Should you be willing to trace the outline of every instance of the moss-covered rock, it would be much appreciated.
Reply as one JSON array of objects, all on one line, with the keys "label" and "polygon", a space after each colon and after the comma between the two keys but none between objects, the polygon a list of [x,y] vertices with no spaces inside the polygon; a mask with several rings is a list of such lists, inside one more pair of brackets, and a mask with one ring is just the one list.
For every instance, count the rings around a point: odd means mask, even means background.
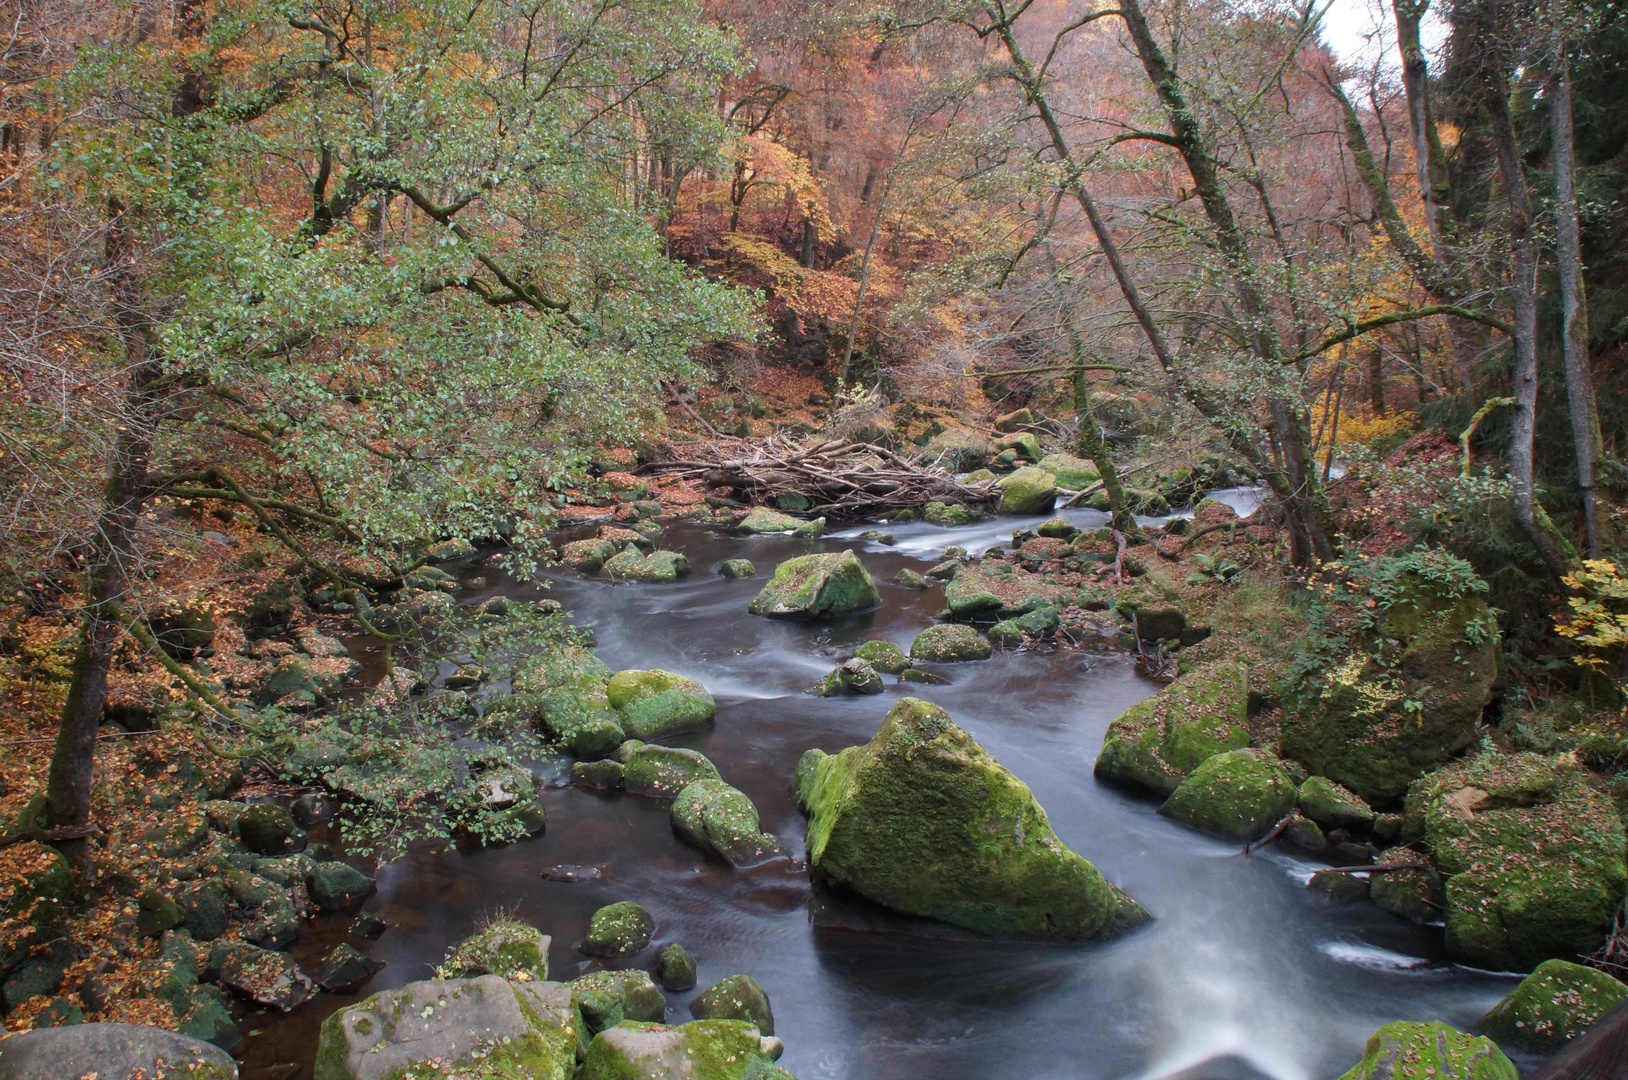
[{"label": "moss-covered rock", "polygon": [[625,1022],[598,1033],[588,1047],[578,1080],[781,1080],[794,1080],[789,1073],[773,1064],[783,1048],[778,1039],[762,1034],[748,1022],[735,1020],[698,1020],[679,1026]]},{"label": "moss-covered rock", "polygon": [[1400,798],[1414,779],[1469,747],[1497,672],[1498,634],[1495,621],[1480,594],[1438,597],[1421,581],[1403,585],[1377,631],[1385,643],[1378,659],[1362,648],[1319,671],[1299,676],[1281,687],[1284,754],[1380,806]]},{"label": "moss-covered rock", "polygon": [[958,662],[988,659],[992,652],[989,642],[972,627],[959,624],[937,624],[922,631],[912,642],[910,656],[913,661],[940,662]]},{"label": "moss-covered rock", "polygon": [[1091,864],[1064,846],[1051,831],[1047,817],[1026,786],[991,757],[941,709],[920,699],[906,698],[893,708],[872,742],[831,755],[806,754],[798,769],[800,798],[809,813],[808,846],[810,865],[832,880],[886,907],[981,932],[1044,938],[1108,938],[1147,918],[1141,908],[1107,882]]},{"label": "moss-covered rock", "polygon": [[522,665],[513,679],[514,694],[501,702],[542,727],[554,740],[576,757],[592,757],[609,753],[628,737],[608,698],[608,682],[613,672],[585,647],[568,646],[531,659]]},{"label": "moss-covered rock", "polygon": [[238,820],[238,833],[244,844],[253,852],[268,855],[283,854],[303,847],[303,834],[296,825],[289,810],[280,804],[270,803],[258,803],[247,808]]},{"label": "moss-covered rock", "polygon": [[[1439,921],[1445,908],[1445,898],[1441,878],[1438,872],[1426,864],[1426,868],[1390,871],[1371,875],[1370,894],[1375,903],[1385,910],[1419,924]],[[1393,848],[1379,854],[1377,861],[1381,863],[1419,862],[1423,859],[1418,853],[1406,848]]]},{"label": "moss-covered rock", "polygon": [[1251,737],[1246,725],[1248,701],[1247,669],[1223,662],[1200,667],[1183,675],[1151,697],[1129,708],[1111,723],[1093,771],[1100,778],[1163,794],[1172,793],[1191,772],[1218,753],[1247,748]]},{"label": "moss-covered rock", "polygon": [[1061,587],[1047,583],[1041,575],[1020,572],[1003,562],[995,561],[977,565],[968,565],[955,562],[947,563],[928,571],[928,577],[940,572],[952,573],[944,590],[946,604],[953,618],[963,620],[995,615],[1010,616],[1025,614],[1043,607],[1063,608],[1070,595]]},{"label": "moss-covered rock", "polygon": [[716,983],[697,996],[690,1004],[690,1012],[697,1019],[741,1020],[751,1023],[764,1035],[774,1035],[774,1020],[768,997],[756,980],[747,975],[732,975]]},{"label": "moss-covered rock", "polygon": [[1298,800],[1299,809],[1309,818],[1325,828],[1343,828],[1366,827],[1373,822],[1375,815],[1368,803],[1359,796],[1325,777],[1311,776],[1300,786]]},{"label": "moss-covered rock", "polygon": [[615,710],[621,727],[629,738],[647,739],[699,728],[712,721],[716,712],[715,699],[701,684],[678,674],[661,670],[624,670],[613,675],[607,682],[606,692],[609,705]]},{"label": "moss-covered rock", "polygon": [[902,568],[894,577],[894,582],[901,587],[915,591],[922,591],[929,587],[928,581],[920,574],[907,568]]},{"label": "moss-covered rock", "polygon": [[866,660],[854,656],[840,665],[809,689],[810,693],[825,697],[847,694],[869,695],[883,692],[885,688],[880,675]]},{"label": "moss-covered rock", "polygon": [[1030,462],[1038,462],[1042,456],[1042,450],[1038,437],[1031,432],[1014,433],[994,443],[993,448],[998,453],[1012,450],[1018,458]]},{"label": "moss-covered rock", "polygon": [[757,572],[755,565],[749,559],[739,558],[724,561],[719,568],[719,573],[725,577],[732,579],[740,579],[754,576]]},{"label": "moss-covered rock", "polygon": [[1081,491],[1099,482],[1100,476],[1094,463],[1087,459],[1063,452],[1057,452],[1044,456],[1038,463],[1039,468],[1054,475],[1058,487],[1074,491]]},{"label": "moss-covered rock", "polygon": [[1158,812],[1210,832],[1245,842],[1260,837],[1294,808],[1297,797],[1295,785],[1282,765],[1266,751],[1240,749],[1214,755],[1203,762],[1175,789]]},{"label": "moss-covered rock", "polygon": [[891,641],[871,640],[863,643],[854,649],[853,656],[866,662],[876,670],[896,675],[910,664],[903,650]]},{"label": "moss-covered rock", "polygon": [[601,569],[602,573],[612,580],[622,582],[669,583],[692,572],[686,557],[679,553],[660,549],[645,553],[640,551],[636,545],[629,544],[623,551],[605,562]]},{"label": "moss-covered rock", "polygon": [[319,909],[326,911],[342,911],[359,905],[375,892],[375,880],[361,871],[343,862],[332,860],[314,864],[303,876],[308,894]]},{"label": "moss-covered rock", "polygon": [[879,603],[880,595],[869,573],[852,550],[797,557],[780,563],[772,579],[749,605],[750,613],[767,616],[808,619],[830,618],[870,609]]},{"label": "moss-covered rock", "polygon": [[1055,608],[1045,607],[1017,617],[1000,621],[986,632],[990,643],[1016,647],[1027,641],[1042,638],[1055,632],[1061,622]]},{"label": "moss-covered rock", "polygon": [[748,796],[718,779],[702,779],[691,783],[680,792],[671,809],[671,817],[675,830],[686,839],[707,850],[713,851],[733,865],[740,866],[755,864],[783,854],[777,839],[761,830],[758,811]]},{"label": "moss-covered rock", "polygon": [[621,901],[598,909],[591,918],[588,931],[579,945],[581,951],[593,956],[614,957],[636,953],[648,946],[655,927],[655,919],[645,908],[632,901]]},{"label": "moss-covered rock", "polygon": [[658,1022],[665,1020],[666,1000],[661,991],[644,971],[628,969],[590,972],[568,983],[573,1001],[584,1021],[580,1046],[584,1051],[592,1035],[625,1021]]},{"label": "moss-covered rock", "polygon": [[663,988],[672,992],[679,992],[691,989],[696,985],[696,966],[694,958],[682,944],[673,943],[666,946],[659,952],[653,975]]},{"label": "moss-covered rock", "polygon": [[621,788],[623,782],[625,770],[622,762],[611,759],[601,759],[593,761],[581,761],[573,763],[571,769],[571,780],[574,785],[595,790],[616,790]]},{"label": "moss-covered rock", "polygon": [[929,501],[923,509],[923,519],[926,523],[944,527],[957,527],[966,525],[977,519],[977,515],[963,505],[938,501]]},{"label": "moss-covered rock", "polygon": [[1488,751],[1472,759],[1456,762],[1417,782],[1408,795],[1408,819],[1420,822],[1445,884],[1447,952],[1456,961],[1493,970],[1529,970],[1546,959],[1575,957],[1593,952],[1603,941],[1628,884],[1623,823],[1609,797],[1594,788],[1570,756],[1509,755]]},{"label": "moss-covered rock", "polygon": [[505,979],[542,982],[548,979],[548,954],[551,938],[529,924],[508,918],[497,918],[448,950],[436,973],[442,979],[472,978],[482,975],[495,975]]},{"label": "moss-covered rock", "polygon": [[526,1077],[530,1080],[571,1080],[575,1070],[581,1021],[568,987],[558,983],[507,981],[492,974],[470,979],[426,980],[383,992],[334,1013],[322,1024],[312,1080],[394,1080],[409,1073]]},{"label": "moss-covered rock", "polygon": [[1069,544],[1081,535],[1081,530],[1066,519],[1061,517],[1055,517],[1042,522],[1035,530],[1036,534],[1041,537],[1060,540]]},{"label": "moss-covered rock", "polygon": [[629,793],[667,799],[676,798],[686,785],[699,779],[720,779],[715,764],[695,750],[648,744],[635,740],[630,740],[617,752],[623,766],[622,775],[623,786]]},{"label": "moss-covered rock", "polygon": [[1057,490],[1057,479],[1053,474],[1035,466],[1025,466],[1002,478],[998,482],[1002,490],[1000,513],[1011,515],[1029,515],[1050,513],[1055,505]]},{"label": "moss-covered rock", "polygon": [[752,509],[736,526],[740,531],[747,534],[785,533],[816,538],[823,533],[825,522],[823,517],[806,521],[761,505]]},{"label": "moss-covered rock", "polygon": [[1489,1039],[1464,1034],[1439,1022],[1422,1023],[1398,1021],[1384,1025],[1368,1041],[1362,1060],[1337,1080],[1519,1080],[1519,1074],[1511,1062]]},{"label": "moss-covered rock", "polygon": [[1502,1043],[1530,1053],[1553,1053],[1586,1030],[1606,1012],[1628,997],[1628,985],[1600,970],[1562,960],[1546,960],[1478,1022],[1477,1028]]}]

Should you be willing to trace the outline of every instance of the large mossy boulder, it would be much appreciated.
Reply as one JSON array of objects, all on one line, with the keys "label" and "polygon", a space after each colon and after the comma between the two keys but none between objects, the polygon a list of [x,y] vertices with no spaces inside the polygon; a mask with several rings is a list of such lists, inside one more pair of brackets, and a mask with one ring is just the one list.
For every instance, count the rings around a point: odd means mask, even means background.
[{"label": "large mossy boulder", "polygon": [[623,969],[590,972],[571,981],[568,985],[572,993],[572,999],[584,1019],[582,1047],[595,1033],[625,1021],[663,1022],[666,1012],[666,999],[649,975],[641,970]]},{"label": "large mossy boulder", "polygon": [[1360,796],[1324,777],[1312,775],[1299,788],[1298,805],[1304,816],[1325,828],[1364,828],[1372,824],[1375,818],[1374,810]]},{"label": "large mossy boulder", "polygon": [[749,605],[749,611],[754,614],[775,617],[810,619],[831,618],[874,608],[880,601],[880,595],[869,573],[850,549],[839,553],[826,553],[795,557],[779,564],[771,580]]},{"label": "large mossy boulder", "polygon": [[150,1026],[116,1023],[80,1023],[67,1026],[45,1026],[9,1035],[0,1045],[0,1076],[7,1080],[64,1080],[75,1077],[97,1076],[113,1080],[138,1077],[164,1077],[173,1080],[236,1080],[238,1064],[222,1049],[196,1037]]},{"label": "large mossy boulder", "polygon": [[1056,452],[1043,457],[1038,464],[1039,468],[1052,474],[1058,487],[1074,491],[1081,491],[1099,482],[1100,476],[1094,462],[1063,452]]},{"label": "large mossy boulder", "polygon": [[733,865],[742,866],[759,863],[784,853],[777,839],[761,830],[757,808],[748,796],[718,778],[697,780],[685,786],[671,808],[671,818],[676,831],[693,843],[720,856]]},{"label": "large mossy boulder", "polygon": [[579,944],[580,950],[591,956],[616,957],[637,953],[648,946],[655,928],[655,920],[648,910],[633,901],[620,901],[600,908],[591,917],[588,931]]},{"label": "large mossy boulder", "polygon": [[779,1040],[762,1034],[748,1022],[737,1020],[696,1020],[680,1026],[625,1022],[598,1033],[589,1045],[579,1073],[579,1080],[795,1080],[775,1063],[783,1048]]},{"label": "large mossy boulder", "polygon": [[958,624],[936,624],[925,629],[913,640],[909,657],[914,661],[935,662],[939,663],[972,661],[988,659],[992,654],[991,644],[972,627]]},{"label": "large mossy boulder", "polygon": [[756,534],[790,533],[798,536],[817,537],[823,533],[825,522],[823,517],[806,521],[761,505],[752,509],[737,525],[738,530],[749,535]]},{"label": "large mossy boulder", "polygon": [[1285,767],[1266,751],[1241,749],[1214,755],[1202,763],[1179,785],[1160,808],[1160,814],[1231,839],[1249,841],[1262,836],[1295,807],[1298,792]]},{"label": "large mossy boulder", "polygon": [[664,799],[674,799],[691,782],[703,779],[720,779],[715,766],[707,757],[694,750],[649,744],[636,740],[630,740],[617,750],[621,765],[620,780],[629,793]]},{"label": "large mossy boulder", "polygon": [[1520,1080],[1516,1068],[1490,1039],[1464,1034],[1439,1022],[1422,1023],[1398,1021],[1384,1025],[1368,1040],[1362,1060],[1337,1080]]},{"label": "large mossy boulder", "polygon": [[798,766],[799,798],[808,813],[809,864],[830,880],[888,908],[985,933],[1056,939],[1109,938],[1147,919],[1146,913],[1054,835],[1045,813],[1024,783],[1004,768],[938,706],[907,697],[891,710],[872,742],[830,755],[811,750]]},{"label": "large mossy boulder", "polygon": [[703,727],[715,717],[716,701],[701,684],[689,678],[664,670],[625,670],[615,673],[607,682],[606,692],[609,705],[615,710],[622,729],[629,738],[648,739]]},{"label": "large mossy boulder", "polygon": [[529,924],[500,916],[450,949],[435,972],[442,979],[477,977],[481,975],[495,975],[505,979],[542,982],[548,979],[548,954],[551,938]]},{"label": "large mossy boulder", "polygon": [[580,1020],[568,986],[550,982],[518,982],[487,975],[470,979],[426,980],[383,992],[333,1014],[322,1024],[312,1080],[392,1080],[409,1074],[526,1077],[530,1080],[571,1080],[576,1066]]},{"label": "large mossy boulder", "polygon": [[[1018,571],[1006,562],[993,561],[975,565],[941,564],[956,567],[944,590],[945,600],[952,618],[963,620],[995,615],[1006,617],[1024,614],[1046,607],[1064,609],[1073,593],[1059,586],[1048,584],[1042,576]],[[928,572],[933,577],[937,568]]]},{"label": "large mossy boulder", "polygon": [[766,1035],[774,1035],[774,1020],[768,997],[756,980],[747,975],[732,975],[716,983],[697,996],[690,1004],[691,1015],[698,1019],[720,1019],[743,1020],[752,1024]]},{"label": "large mossy boulder", "polygon": [[1247,669],[1224,661],[1192,670],[1120,715],[1110,725],[1094,768],[1095,775],[1106,780],[1168,795],[1193,771],[1216,754],[1248,747],[1251,735],[1246,725],[1249,694]]},{"label": "large mossy boulder", "polygon": [[611,752],[627,738],[620,719],[610,704],[607,688],[613,671],[583,646],[567,646],[526,661],[513,679],[514,694],[493,707],[510,707],[541,727],[568,752],[579,757],[593,757]]},{"label": "large mossy boulder", "polygon": [[1628,997],[1628,986],[1601,970],[1562,960],[1548,960],[1538,967],[1476,1024],[1478,1029],[1504,1044],[1532,1053],[1553,1053],[1594,1024],[1601,1016]]},{"label": "large mossy boulder", "polygon": [[1055,506],[1058,485],[1056,477],[1050,472],[1035,466],[1024,466],[997,481],[1002,491],[1000,513],[1010,515],[1026,515],[1049,514]]},{"label": "large mossy boulder", "polygon": [[897,675],[910,665],[904,650],[894,643],[881,640],[869,640],[856,647],[853,652],[853,657],[864,660],[875,670]]},{"label": "large mossy boulder", "polygon": [[1487,969],[1528,971],[1548,958],[1570,959],[1592,953],[1603,943],[1628,884],[1623,823],[1609,795],[1597,790],[1571,755],[1504,754],[1488,750],[1475,758],[1455,763],[1417,782],[1407,795],[1408,819],[1414,832],[1422,831],[1443,879],[1446,902],[1446,946],[1452,960]]},{"label": "large mossy boulder", "polygon": [[1470,746],[1497,673],[1499,637],[1496,621],[1479,592],[1430,582],[1410,573],[1385,593],[1388,604],[1374,630],[1372,650],[1357,644],[1347,656],[1287,681],[1282,688],[1282,747],[1286,755],[1381,807],[1400,798],[1412,781]]},{"label": "large mossy boulder", "polygon": [[601,571],[605,577],[617,582],[669,583],[689,574],[692,569],[686,557],[680,553],[664,550],[655,550],[648,553],[641,552],[637,546],[629,543],[622,552],[604,562]]},{"label": "large mossy boulder", "polygon": [[929,501],[923,509],[923,519],[926,523],[943,527],[959,527],[969,524],[978,516],[975,512],[960,504],[940,501]]}]

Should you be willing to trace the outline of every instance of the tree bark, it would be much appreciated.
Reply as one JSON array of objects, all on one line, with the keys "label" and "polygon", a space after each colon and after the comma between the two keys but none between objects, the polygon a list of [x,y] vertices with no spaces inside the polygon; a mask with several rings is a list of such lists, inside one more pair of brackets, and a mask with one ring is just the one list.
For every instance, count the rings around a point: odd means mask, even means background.
[{"label": "tree bark", "polygon": [[1580,248],[1574,152],[1574,137],[1569,62],[1562,52],[1548,87],[1555,194],[1557,268],[1563,312],[1563,351],[1565,376],[1579,481],[1584,507],[1586,543],[1589,558],[1601,558],[1604,548],[1604,522],[1596,491],[1596,464],[1602,453],[1603,442],[1589,356],[1589,319]]},{"label": "tree bark", "polygon": [[[126,386],[109,461],[102,506],[95,525],[79,643],[72,665],[70,684],[46,781],[48,818],[53,829],[86,826],[90,816],[96,739],[106,700],[107,678],[123,628],[107,615],[107,608],[123,604],[136,554],[136,531],[146,495],[157,409],[153,388],[162,370],[152,346],[150,325],[141,303],[133,263],[134,254],[119,218],[122,209],[115,204],[108,234],[105,258],[111,281],[114,324],[126,355]],[[63,853],[83,870],[89,865],[86,839],[62,841]]]}]

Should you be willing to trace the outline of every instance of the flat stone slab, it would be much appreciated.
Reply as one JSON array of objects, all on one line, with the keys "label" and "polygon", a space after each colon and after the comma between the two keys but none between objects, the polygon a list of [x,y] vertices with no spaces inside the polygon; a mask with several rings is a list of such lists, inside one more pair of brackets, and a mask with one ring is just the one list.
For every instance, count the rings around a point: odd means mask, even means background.
[{"label": "flat stone slab", "polygon": [[178,1080],[232,1080],[238,1075],[236,1062],[229,1054],[208,1042],[155,1027],[113,1023],[91,1023],[67,1026],[43,1028],[13,1035],[0,1041],[0,1080],[66,1080],[94,1073],[101,1080],[130,1080],[163,1076]]}]

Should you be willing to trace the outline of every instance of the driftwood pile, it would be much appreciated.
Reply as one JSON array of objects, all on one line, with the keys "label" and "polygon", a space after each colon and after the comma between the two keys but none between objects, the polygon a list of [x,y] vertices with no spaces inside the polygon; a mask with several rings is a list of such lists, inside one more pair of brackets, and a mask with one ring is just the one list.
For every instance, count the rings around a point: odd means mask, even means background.
[{"label": "driftwood pile", "polygon": [[784,496],[801,496],[808,500],[810,513],[845,519],[867,519],[921,507],[932,501],[961,504],[978,511],[992,511],[999,505],[1002,490],[993,482],[965,485],[944,469],[918,464],[886,448],[872,444],[835,440],[801,443],[782,437],[754,440],[721,437],[714,440],[687,444],[677,450],[678,459],[646,464],[637,471],[644,475],[676,476],[701,483],[710,490],[731,489],[735,500],[750,504],[772,504]]}]

